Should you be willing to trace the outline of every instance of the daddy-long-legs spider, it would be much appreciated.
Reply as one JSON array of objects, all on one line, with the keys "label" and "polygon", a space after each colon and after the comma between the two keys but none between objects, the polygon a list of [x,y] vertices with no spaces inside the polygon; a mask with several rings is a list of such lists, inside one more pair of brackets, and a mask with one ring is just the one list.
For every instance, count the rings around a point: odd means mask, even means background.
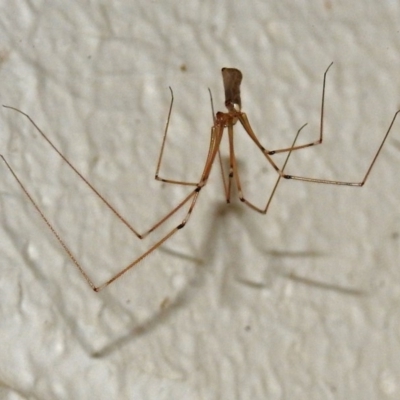
[{"label": "daddy-long-legs spider", "polygon": [[[28,118],[33,125],[40,134],[69,166],[106,205],[129,229],[138,239],[143,239],[163,224],[179,210],[188,204],[188,210],[180,223],[172,228],[146,251],[103,283],[99,285],[95,285],[93,280],[85,271],[70,249],[44,214],[39,206],[3,155],[0,155],[11,173],[27,197],[92,289],[97,292],[101,290],[120,277],[126,272],[131,269],[187,224],[202,189],[207,183],[214,161],[218,157],[221,168],[226,200],[229,204],[231,196],[232,181],[236,186],[240,200],[255,211],[264,214],[268,211],[271,201],[282,178],[325,184],[352,186],[363,186],[367,179],[379,155],[400,110],[395,113],[379,147],[367,169],[365,174],[361,181],[355,182],[331,180],[286,174],[285,169],[292,152],[322,143],[323,139],[325,92],[327,74],[332,62],[324,73],[322,92],[319,138],[312,142],[296,146],[297,139],[305,124],[298,131],[291,146],[283,149],[269,150],[262,145],[253,130],[245,113],[241,111],[241,104],[240,87],[242,79],[242,73],[236,68],[222,68],[222,74],[225,93],[225,105],[228,112],[218,112],[213,116],[214,122],[212,126],[208,152],[200,178],[198,182],[190,182],[173,180],[159,177],[159,174],[165,147],[174,98],[171,89],[171,100],[161,148],[157,163],[155,179],[167,183],[188,186],[192,186],[193,190],[169,212],[149,229],[143,233],[139,233],[99,192],[73,165],[58,149],[33,120],[29,115],[16,108],[8,106],[3,107],[14,110]],[[245,197],[240,180],[234,145],[234,126],[238,121],[246,132],[265,157],[267,161],[279,175],[264,208],[258,207]],[[229,151],[229,170],[226,177],[220,156],[220,146],[223,136],[226,131],[228,135]],[[273,160],[273,154],[287,153],[286,159],[281,168]]]}]

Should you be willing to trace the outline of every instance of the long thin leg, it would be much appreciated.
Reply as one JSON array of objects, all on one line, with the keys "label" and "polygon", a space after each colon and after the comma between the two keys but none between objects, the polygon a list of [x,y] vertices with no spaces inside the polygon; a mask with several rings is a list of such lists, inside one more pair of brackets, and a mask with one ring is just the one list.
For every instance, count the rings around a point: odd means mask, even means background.
[{"label": "long thin leg", "polygon": [[[230,195],[229,197],[230,190],[228,189],[228,185],[225,178],[225,172],[222,159],[221,153],[219,147],[218,149],[218,157],[220,169],[223,185],[225,196],[227,203],[231,202],[230,201]],[[215,118],[215,113],[213,100],[212,93],[210,89],[208,89],[210,98],[211,109],[213,122],[213,126],[215,126],[216,119]]]},{"label": "long thin leg", "polygon": [[[104,283],[97,287],[85,271],[70,249],[44,214],[24,185],[14,171],[5,158],[0,153],[0,156],[15,179],[23,191],[60,244],[64,249],[71,260],[93,290],[97,292],[107,286],[136,265],[152,252],[156,249],[170,237],[185,226],[188,222],[195,205],[201,189],[206,184],[220,141],[223,130],[218,131],[218,136],[216,139],[214,134],[210,142],[210,148],[209,155],[206,161],[202,177],[196,188],[188,195],[171,211],[156,224],[141,236],[141,239],[156,229],[186,204],[191,200],[190,206],[183,220],[173,229],[154,244],[145,252],[116,274]],[[212,133],[216,132],[213,129]]]},{"label": "long thin leg", "polygon": [[273,160],[271,156],[269,155],[269,151],[265,148],[262,145],[259,141],[252,128],[250,124],[246,114],[242,112],[239,112],[241,113],[237,115],[237,117],[242,125],[246,132],[250,137],[256,145],[262,152],[269,162],[274,169],[283,177],[283,174],[281,170]]},{"label": "long thin leg", "polygon": [[58,233],[43,213],[40,208],[25,187],[13,170],[1,153],[0,156],[3,160],[11,173],[27,197],[53,234],[64,249],[70,258],[93,290],[96,290],[95,286],[88,276],[84,271],[80,264],[72,253],[68,246],[67,246]]},{"label": "long thin leg", "polygon": [[333,64],[333,62],[332,62],[325,71],[323,81],[322,96],[321,103],[320,122],[320,126],[319,139],[313,142],[308,143],[306,144],[293,147],[268,151],[268,154],[271,155],[285,152],[297,150],[309,147],[323,143],[324,114],[325,98],[326,78],[329,70]]},{"label": "long thin leg", "polygon": [[[8,106],[3,105],[3,107],[14,110],[23,115],[28,119],[40,134],[49,144],[53,149],[67,164],[85,183],[103,202],[128,229],[140,239],[142,239],[152,232],[157,228],[167,219],[176,212],[179,208],[175,209],[160,220],[149,229],[143,233],[140,233],[135,229],[132,226],[116,209],[116,208],[109,203],[103,196],[77,169],[60,151],[53,143],[38,126],[29,115],[16,108]],[[12,171],[12,169],[3,156],[1,156],[6,163],[9,169]],[[21,180],[17,179],[20,184],[21,184]],[[13,171],[13,174],[16,178],[16,175]],[[31,195],[27,197],[31,199]],[[201,182],[199,182],[195,185],[197,185]]]},{"label": "long thin leg", "polygon": [[225,196],[227,203],[231,202],[230,201],[230,194],[229,196],[230,191],[228,187],[228,185],[225,178],[225,172],[221,155],[220,150],[218,150],[218,156],[220,169],[223,185]]},{"label": "long thin leg", "polygon": [[90,280],[86,279],[93,290],[97,292],[103,289],[110,284],[116,280],[139,263],[146,257],[155,250],[168,239],[172,236],[179,230],[185,227],[190,217],[196,203],[201,187],[193,190],[187,198],[181,203],[179,208],[186,204],[193,196],[193,198],[188,211],[182,222],[175,227],[162,238],[153,245],[149,249],[136,259],[104,283],[96,287],[95,288],[93,284]]},{"label": "long thin leg", "polygon": [[283,177],[286,179],[291,179],[310,182],[327,184],[340,185],[360,187],[364,185],[381,151],[388,136],[397,117],[400,112],[399,109],[394,115],[392,120],[386,133],[385,133],[384,137],[367,170],[362,180],[358,182],[339,181],[311,178],[286,174]]},{"label": "long thin leg", "polygon": [[[53,143],[44,133],[29,115],[16,108],[9,106],[2,105],[5,108],[10,109],[18,112],[26,117],[36,129],[40,134],[49,144],[52,148],[67,164],[85,183],[103,202],[116,216],[123,224],[127,226],[129,230],[135,234],[139,238],[143,238],[128,222],[99,192],[75,167],[60,151]],[[1,158],[5,161],[4,157]]]},{"label": "long thin leg", "polygon": [[[202,188],[206,185],[214,161],[220,145],[223,133],[223,127],[217,129],[214,125],[211,130],[211,135],[209,148],[207,157],[203,171],[200,181],[196,184],[196,188],[183,200],[171,211],[142,235],[142,238],[146,237],[147,235],[155,230],[180,209],[193,195],[193,193],[197,193],[195,198],[197,199],[198,194]],[[192,211],[192,206],[188,213],[189,215]],[[186,225],[187,220],[185,220]]]},{"label": "long thin leg", "polygon": [[234,178],[234,170],[236,162],[234,149],[233,136],[233,125],[231,124],[229,126],[228,124],[228,129],[229,151],[229,164],[228,183],[226,193],[226,199],[227,203],[230,203],[230,199],[232,187],[232,183]]},{"label": "long thin leg", "polygon": [[162,178],[159,175],[159,173],[161,166],[162,159],[166,142],[167,136],[172,110],[174,99],[173,92],[171,87],[169,87],[171,94],[171,99],[167,120],[166,125],[164,131],[163,139],[158,160],[155,175],[155,179],[162,182],[166,183],[182,185],[187,186],[197,186],[198,182],[191,182],[175,180]]},{"label": "long thin leg", "polygon": [[189,201],[193,197],[194,197],[188,212],[182,222],[161,239],[158,241],[144,253],[139,257],[103,284],[96,286],[91,278],[90,278],[64,241],[49,221],[13,170],[4,157],[0,155],[3,160],[23,191],[53,234],[64,249],[69,257],[92,289],[96,292],[101,290],[117,279],[126,272],[137,264],[153,251],[159,247],[163,243],[177,231],[183,228],[187,222],[193,209],[200,191],[195,189],[170,213],[164,218],[163,222],[171,215]]},{"label": "long thin leg", "polygon": [[[282,175],[279,175],[271,193],[264,208],[260,208],[256,206],[245,198],[243,192],[239,176],[237,163],[236,158],[234,154],[233,137],[229,136],[229,137],[232,142],[233,166],[233,172],[238,190],[239,194],[239,199],[248,206],[252,209],[262,214],[266,214],[268,210],[273,197],[282,178]],[[292,152],[295,148],[295,144],[298,138],[301,131],[307,124],[304,124],[297,132],[291,147],[291,152],[290,150],[281,169],[282,173],[283,173],[288,162]]]},{"label": "long thin leg", "polygon": [[224,127],[218,126],[215,124],[211,131],[211,136],[210,146],[207,159],[205,165],[200,182],[197,186],[171,213],[173,213],[179,208],[180,208],[192,198],[191,203],[186,215],[180,224],[179,224],[158,241],[143,254],[103,284],[93,289],[96,291],[100,291],[136,265],[179,230],[184,228],[186,225],[196,204],[200,191],[206,184],[213,164],[220,145]]},{"label": "long thin leg", "polygon": [[388,136],[397,117],[400,112],[399,109],[394,115],[392,120],[387,131],[384,136],[384,137],[363,178],[361,182],[357,182],[339,181],[314,178],[284,174],[282,170],[278,168],[276,164],[271,158],[268,151],[262,146],[251,127],[247,117],[245,113],[241,113],[238,117],[243,126],[247,133],[254,142],[259,148],[270,163],[279,174],[283,178],[317,183],[337,185],[354,186],[360,187],[364,185],[379,155]]}]

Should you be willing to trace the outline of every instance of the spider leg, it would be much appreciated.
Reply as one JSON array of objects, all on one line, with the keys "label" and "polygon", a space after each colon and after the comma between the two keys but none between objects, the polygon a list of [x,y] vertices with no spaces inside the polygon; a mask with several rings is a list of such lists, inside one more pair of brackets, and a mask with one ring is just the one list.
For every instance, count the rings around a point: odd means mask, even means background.
[{"label": "spider leg", "polygon": [[175,184],[187,186],[197,186],[198,182],[191,182],[169,179],[163,178],[159,176],[159,172],[161,167],[162,160],[164,152],[167,136],[173,105],[174,99],[173,92],[171,87],[169,87],[171,94],[171,98],[169,110],[164,132],[162,143],[160,150],[160,153],[158,158],[156,170],[155,175],[155,179],[164,183]]},{"label": "spider leg", "polygon": [[293,175],[289,174],[284,174],[283,172],[276,164],[271,158],[268,151],[262,146],[254,132],[251,127],[247,117],[245,113],[239,113],[238,118],[242,124],[247,133],[254,142],[259,148],[270,163],[280,176],[286,179],[290,179],[302,181],[326,184],[349,186],[354,186],[359,187],[364,185],[379,155],[388,136],[397,117],[400,112],[399,109],[394,115],[388,129],[385,134],[382,141],[369,166],[362,180],[358,182],[340,181],[306,177]]},{"label": "spider leg", "polygon": [[359,187],[363,186],[367,180],[374,165],[381,151],[388,136],[397,117],[400,112],[399,109],[394,115],[387,131],[386,132],[380,145],[371,162],[368,167],[364,176],[362,180],[358,182],[340,181],[305,177],[286,174],[282,175],[286,179],[290,179],[309,182],[320,183],[324,184],[341,185],[348,186]]},{"label": "spider leg", "polygon": [[[273,197],[282,178],[282,175],[279,175],[268,199],[264,208],[257,207],[256,205],[245,198],[239,176],[238,168],[236,158],[234,154],[233,137],[233,133],[228,130],[232,158],[233,160],[233,173],[238,190],[239,194],[239,199],[248,206],[254,210],[262,214],[266,214],[268,210]],[[292,145],[292,147],[288,154],[282,167],[281,172],[283,173],[286,166],[288,162],[297,140],[301,131],[306,125],[305,123],[297,132]]]},{"label": "spider leg", "polygon": [[[215,158],[219,148],[224,128],[215,129],[213,127],[211,134],[210,146],[204,169],[200,180],[195,189],[188,195],[175,207],[159,221],[143,234],[137,237],[143,238],[154,231],[191,200],[189,208],[183,220],[175,227],[159,240],[140,256],[104,283],[97,286],[85,271],[75,256],[54,227],[49,221],[31,195],[12,168],[3,155],[0,156],[26,196],[40,215],[43,220],[66,252],[69,257],[79,271],[92,289],[97,292],[110,284],[136,265],[179,230],[183,228],[187,223],[196,204],[200,191],[206,184]],[[82,176],[65,158],[54,146],[48,139],[44,136],[61,157],[66,160],[69,166],[97,193],[96,189],[86,180]],[[21,113],[29,118],[33,122],[27,114]],[[109,204],[102,198],[106,205]],[[37,128],[40,133],[44,134]],[[108,207],[113,210],[111,206]]]},{"label": "spider leg", "polygon": [[[224,126],[220,126],[215,123],[211,131],[211,137],[210,146],[207,158],[200,182],[194,190],[176,207],[159,222],[159,224],[163,223],[166,220],[179,209],[191,200],[189,208],[183,220],[163,237],[154,244],[144,253],[104,283],[96,287],[91,287],[96,291],[100,291],[114,281],[120,277],[136,265],[172,236],[179,230],[184,228],[189,220],[192,212],[196,204],[200,191],[206,184],[211,171],[212,166],[219,149],[224,129]],[[157,224],[152,228],[156,229],[158,226]]]},{"label": "spider leg", "polygon": [[305,144],[282,149],[272,150],[267,153],[270,155],[272,155],[285,152],[297,150],[306,148],[311,147],[315,145],[322,144],[323,140],[324,117],[325,97],[326,80],[328,71],[333,64],[333,61],[325,71],[323,80],[322,95],[321,104],[320,121],[320,125],[319,136],[318,140]]},{"label": "spider leg", "polygon": [[[128,271],[138,264],[146,257],[155,250],[177,232],[181,229],[184,228],[188,221],[194,208],[202,186],[199,186],[191,192],[181,203],[164,218],[160,224],[166,220],[174,213],[181,208],[188,202],[192,199],[189,209],[187,213],[182,221],[159,240],[155,243],[146,251],[141,255],[120,271],[101,285],[95,286],[92,281],[88,278],[85,273],[84,276],[88,283],[94,291],[98,292],[116,280]],[[80,270],[82,269],[78,267]]]},{"label": "spider leg", "polygon": [[[78,170],[61,152],[49,138],[34,121],[29,115],[16,108],[8,106],[3,106],[3,107],[16,111],[26,117],[40,134],[47,142],[51,147],[66,163],[83,181],[115,215],[134,235],[140,239],[142,239],[150,233],[154,231],[157,227],[161,225],[165,218],[158,222],[151,228],[143,234],[139,233],[117,210],[82,174]],[[8,168],[10,169],[20,185],[24,186],[13,171],[11,167],[2,155],[2,159],[6,162]],[[28,197],[36,208],[37,207],[36,203],[32,202],[32,197],[24,190]],[[197,186],[199,182],[195,183],[184,183],[191,186]],[[172,108],[172,103],[171,102],[170,113]]]}]

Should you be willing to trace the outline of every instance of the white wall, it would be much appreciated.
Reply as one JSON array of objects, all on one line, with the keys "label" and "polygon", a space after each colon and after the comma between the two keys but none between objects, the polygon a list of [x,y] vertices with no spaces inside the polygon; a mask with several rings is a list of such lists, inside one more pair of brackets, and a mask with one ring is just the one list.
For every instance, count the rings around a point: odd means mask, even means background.
[{"label": "white wall", "polygon": [[[219,173],[216,167],[187,227],[139,266],[99,294],[92,292],[2,164],[0,176],[0,262],[0,397],[7,399],[345,399],[398,399],[400,395],[400,292],[399,241],[400,219],[400,121],[398,121],[364,189],[328,186],[283,181],[267,216],[259,216],[236,200],[229,206],[225,205]],[[197,180],[203,166],[212,122],[207,87],[212,90],[217,111],[224,104],[220,67],[237,67],[245,74],[242,86],[243,107],[264,146],[271,148],[287,147],[301,124],[309,122],[300,142],[317,138],[323,73],[331,61],[335,63],[329,74],[324,145],[294,154],[286,171],[298,175],[345,180],[360,180],[400,103],[399,3],[394,1],[316,1],[176,2],[170,1],[38,2],[1,2],[0,7],[0,102],[27,112],[74,163],[138,230],[144,230],[180,201],[191,188],[167,187],[152,180],[170,99],[168,85],[174,88],[175,102],[163,174],[176,179]],[[43,141],[26,118],[10,110],[0,110],[0,148],[84,267],[99,282],[108,270],[120,270],[139,254],[135,240],[94,198]],[[242,180],[252,198],[264,203],[269,191],[263,178],[275,176],[265,161],[238,130],[237,154]],[[149,238],[144,249],[156,239]]]}]

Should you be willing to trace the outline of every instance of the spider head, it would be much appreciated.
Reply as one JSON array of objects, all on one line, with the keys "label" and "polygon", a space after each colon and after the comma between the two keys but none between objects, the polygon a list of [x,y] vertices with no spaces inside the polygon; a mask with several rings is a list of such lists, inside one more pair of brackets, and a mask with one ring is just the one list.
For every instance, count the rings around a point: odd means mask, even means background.
[{"label": "spider head", "polygon": [[222,72],[224,88],[225,92],[225,105],[229,111],[241,111],[241,105],[240,86],[242,79],[242,75],[241,71],[235,68],[222,68],[221,72]]}]

